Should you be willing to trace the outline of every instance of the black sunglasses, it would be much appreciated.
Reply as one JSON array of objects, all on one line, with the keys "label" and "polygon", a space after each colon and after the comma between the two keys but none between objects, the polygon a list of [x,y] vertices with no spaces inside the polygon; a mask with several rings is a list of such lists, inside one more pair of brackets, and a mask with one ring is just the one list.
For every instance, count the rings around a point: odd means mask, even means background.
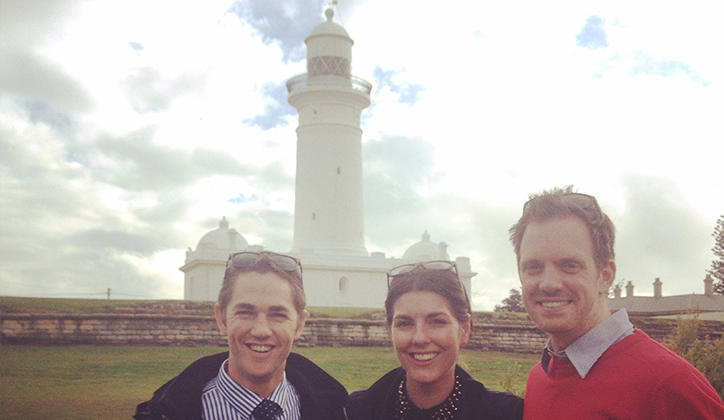
[{"label": "black sunglasses", "polygon": [[393,268],[387,273],[388,289],[389,289],[394,278],[404,275],[410,274],[420,269],[444,271],[452,271],[455,275],[462,288],[466,298],[469,302],[469,298],[465,286],[460,278],[456,263],[450,261],[440,260],[430,261],[401,265]]},{"label": "black sunglasses", "polygon": [[293,273],[299,271],[300,277],[302,273],[302,268],[301,261],[293,257],[286,255],[267,251],[257,252],[245,252],[231,253],[227,264],[227,268],[232,266],[243,269],[253,267],[264,258],[266,258],[280,269],[286,272]]}]

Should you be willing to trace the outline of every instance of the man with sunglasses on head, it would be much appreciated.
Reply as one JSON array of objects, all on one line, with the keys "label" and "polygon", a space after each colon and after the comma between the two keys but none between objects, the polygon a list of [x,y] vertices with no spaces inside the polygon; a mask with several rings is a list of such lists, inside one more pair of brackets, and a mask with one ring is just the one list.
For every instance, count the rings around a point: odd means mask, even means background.
[{"label": "man with sunglasses on head", "polygon": [[347,391],[340,383],[308,359],[291,352],[293,341],[300,336],[307,316],[301,263],[291,256],[263,251],[259,252],[243,252],[230,255],[215,311],[216,321],[221,331],[228,339],[229,351],[197,360],[177,376],[156,391],[152,399],[139,405],[134,417],[138,420],[219,420],[223,419],[248,420],[331,420],[344,418],[343,406],[347,398]]},{"label": "man with sunglasses on head", "polygon": [[577,193],[569,186],[531,195],[518,222],[510,230],[510,237],[515,249],[524,305],[531,318],[549,337],[541,362],[531,369],[526,388],[524,419],[724,419],[724,403],[706,378],[687,361],[631,325],[624,308],[611,315],[607,305],[607,295],[615,276],[614,247],[614,227],[610,219],[603,213],[594,197]]}]

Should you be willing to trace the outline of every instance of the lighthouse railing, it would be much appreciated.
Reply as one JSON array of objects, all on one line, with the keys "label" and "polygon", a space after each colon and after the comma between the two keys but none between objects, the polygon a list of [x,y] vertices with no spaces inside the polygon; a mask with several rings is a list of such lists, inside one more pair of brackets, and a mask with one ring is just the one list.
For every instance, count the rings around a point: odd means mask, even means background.
[{"label": "lighthouse railing", "polygon": [[[307,74],[301,74],[291,78],[287,80],[286,85],[288,93],[301,88],[307,87]],[[372,87],[371,83],[361,78],[355,76],[351,76],[350,79],[351,83],[351,87],[355,90],[362,92],[368,95],[371,93]]]}]

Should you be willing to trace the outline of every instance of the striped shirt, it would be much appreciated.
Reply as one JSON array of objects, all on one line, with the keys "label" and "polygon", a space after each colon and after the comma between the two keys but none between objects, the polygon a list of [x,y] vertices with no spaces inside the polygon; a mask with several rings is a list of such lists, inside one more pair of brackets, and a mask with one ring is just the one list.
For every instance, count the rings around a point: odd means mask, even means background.
[{"label": "striped shirt", "polygon": [[[227,370],[228,358],[222,365],[217,376],[206,384],[202,396],[202,403],[203,411],[202,416],[204,420],[253,420],[251,414],[255,407],[262,401],[262,397],[238,384],[228,375]],[[281,382],[269,398],[281,406],[283,412],[277,416],[277,420],[300,420],[300,399],[295,387],[287,380],[285,372]]]}]

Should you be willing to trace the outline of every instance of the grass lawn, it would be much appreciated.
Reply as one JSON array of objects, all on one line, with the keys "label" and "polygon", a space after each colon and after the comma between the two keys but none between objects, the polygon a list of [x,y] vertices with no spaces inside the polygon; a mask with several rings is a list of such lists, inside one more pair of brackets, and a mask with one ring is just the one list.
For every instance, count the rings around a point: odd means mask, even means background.
[{"label": "grass lawn", "polygon": [[[26,420],[42,419],[67,420],[101,419],[110,420],[131,418],[138,403],[150,398],[154,390],[174,376],[195,359],[221,351],[226,348],[206,347],[102,347],[88,346],[66,347],[26,347],[0,346],[0,419],[7,420],[21,419]],[[293,350],[310,358],[338,379],[350,391],[368,386],[383,374],[398,365],[393,349],[389,348],[298,348]],[[468,371],[487,386],[499,389],[510,389],[522,395],[528,370],[537,362],[539,356],[488,352],[464,351],[461,357]]]}]

